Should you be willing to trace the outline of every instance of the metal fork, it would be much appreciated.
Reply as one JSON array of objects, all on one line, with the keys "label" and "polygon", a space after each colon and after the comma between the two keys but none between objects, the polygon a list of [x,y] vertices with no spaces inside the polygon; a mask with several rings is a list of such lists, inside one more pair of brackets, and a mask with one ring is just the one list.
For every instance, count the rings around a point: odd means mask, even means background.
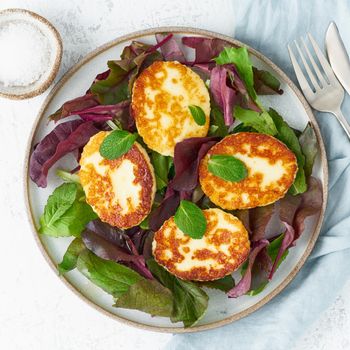
[{"label": "metal fork", "polygon": [[288,49],[291,61],[301,88],[306,98],[311,106],[318,111],[333,113],[344,129],[350,139],[350,126],[342,113],[340,108],[344,97],[344,90],[332,71],[331,67],[314,39],[310,33],[308,33],[308,37],[311,43],[320,65],[323,69],[324,75],[322,73],[306,44],[305,40],[301,37],[301,41],[304,49],[313,68],[313,72],[311,69],[297,41],[294,41],[297,50],[299,54],[312,86],[308,82],[294,55],[290,45],[288,45]]}]

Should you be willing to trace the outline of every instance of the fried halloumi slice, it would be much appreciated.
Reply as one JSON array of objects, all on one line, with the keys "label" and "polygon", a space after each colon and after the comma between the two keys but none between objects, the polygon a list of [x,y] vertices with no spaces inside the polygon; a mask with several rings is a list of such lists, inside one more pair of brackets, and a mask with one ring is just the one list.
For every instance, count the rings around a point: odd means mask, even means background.
[{"label": "fried halloumi slice", "polygon": [[219,279],[231,273],[239,267],[247,259],[250,249],[250,243],[247,230],[238,218],[217,208],[203,210],[207,223],[207,228],[204,236],[200,239],[193,239],[189,236],[183,233],[176,225],[173,217],[167,220],[155,234],[153,240],[152,249],[155,260],[172,274],[182,279],[187,280],[209,281]]},{"label": "fried halloumi slice", "polygon": [[109,160],[105,159],[100,155],[99,148],[104,139],[110,132],[102,131],[92,137],[84,148],[81,156],[80,163],[81,168],[79,172],[80,180],[86,195],[86,200],[92,207],[101,220],[119,228],[129,228],[139,224],[150,212],[154,198],[156,189],[156,185],[154,171],[149,159],[148,155],[141,145],[136,142],[128,152],[122,156],[114,160]]},{"label": "fried halloumi slice", "polygon": [[[199,177],[201,187],[203,191],[213,203],[222,208],[230,210],[239,209],[247,209],[270,204],[283,197],[293,183],[298,169],[296,157],[292,151],[284,144],[272,136],[258,133],[246,132],[242,132],[227,136],[221,141],[213,146],[202,160],[200,164]],[[236,157],[244,163],[248,171],[248,176],[244,179],[238,182],[233,182],[227,181],[214,175],[208,171],[208,163],[210,156],[215,154],[220,155],[230,155]]]},{"label": "fried halloumi slice", "polygon": [[[136,80],[133,87],[132,96],[131,110],[136,122],[138,132],[142,137],[147,146],[161,154],[167,156],[173,156],[175,144],[189,137],[199,137],[206,136],[209,128],[210,100],[208,91],[204,83],[198,75],[186,66],[175,61],[157,61],[143,71]],[[205,124],[201,126],[196,123],[191,114],[189,108],[190,105],[198,106],[203,110],[206,118]]]}]

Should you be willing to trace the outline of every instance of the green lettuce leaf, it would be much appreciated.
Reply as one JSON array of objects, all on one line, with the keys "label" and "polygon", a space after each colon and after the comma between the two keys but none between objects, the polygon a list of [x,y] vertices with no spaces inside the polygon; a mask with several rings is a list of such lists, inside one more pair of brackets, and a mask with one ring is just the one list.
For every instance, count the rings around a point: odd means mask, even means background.
[{"label": "green lettuce leaf", "polygon": [[247,90],[250,96],[255,100],[258,98],[254,89],[254,85],[253,68],[251,60],[250,60],[248,51],[246,47],[234,48],[236,47],[225,47],[221,52],[218,57],[214,59],[216,63],[220,65],[233,63],[235,66],[242,80],[245,82]]},{"label": "green lettuce leaf", "polygon": [[76,268],[78,258],[81,252],[86,249],[85,245],[80,237],[78,237],[73,240],[68,247],[66,252],[63,257],[62,261],[58,266],[58,270],[60,275],[61,275]]},{"label": "green lettuce leaf", "polygon": [[254,67],[253,66],[254,82],[254,88],[258,95],[282,94],[283,92],[280,88],[280,81],[269,72],[268,71],[260,70]]},{"label": "green lettuce leaf", "polygon": [[206,311],[208,306],[208,295],[193,282],[185,281],[179,279],[172,275],[159,265],[151,258],[146,262],[153,275],[166,287],[171,290],[174,299],[173,308],[171,316],[171,322],[177,322],[182,321],[185,327],[193,326],[200,318],[202,318]]},{"label": "green lettuce leaf", "polygon": [[166,187],[167,187],[168,183],[168,174],[173,161],[171,157],[165,156],[153,151],[151,154],[151,162],[154,168],[155,175],[156,179],[157,190],[161,190]]},{"label": "green lettuce leaf", "polygon": [[79,256],[77,262],[77,267],[79,271],[93,283],[114,297],[117,298],[121,296],[129,290],[130,286],[143,279],[143,277],[133,270],[116,262],[102,259],[97,256],[88,250],[84,250]]},{"label": "green lettuce leaf", "polygon": [[228,135],[228,128],[225,124],[225,123],[222,112],[220,110],[217,106],[212,106],[210,114],[210,127],[209,131],[208,136],[213,136],[224,137]]},{"label": "green lettuce leaf", "polygon": [[59,169],[56,171],[56,175],[61,178],[64,182],[73,183],[81,184],[80,183],[80,179],[78,174],[74,173],[72,174],[71,172],[63,170],[64,169]]},{"label": "green lettuce leaf", "polygon": [[269,110],[269,114],[272,118],[278,131],[275,137],[284,143],[295,155],[297,159],[298,167],[298,171],[294,182],[289,190],[289,194],[295,195],[303,193],[307,190],[307,185],[304,170],[305,161],[305,157],[303,153],[298,139],[293,130],[283,119],[278,113],[278,112],[271,108]]},{"label": "green lettuce leaf", "polygon": [[243,124],[245,123],[241,123],[239,124],[233,128],[232,132],[231,132],[232,134],[242,132],[256,132],[256,130],[250,126],[247,126]]},{"label": "green lettuce leaf", "polygon": [[265,111],[261,113],[256,112],[252,110],[244,109],[238,106],[236,106],[234,110],[234,117],[239,120],[243,123],[244,127],[252,127],[258,132],[274,136],[278,133],[274,122],[270,115]]},{"label": "green lettuce leaf", "polygon": [[129,290],[117,299],[114,306],[117,307],[129,309],[134,309],[145,312],[154,316],[171,317],[173,306],[173,297],[170,290],[161,285],[158,281],[154,280],[143,279],[130,286]]},{"label": "green lettuce leaf", "polygon": [[97,216],[89,205],[85,201],[85,196],[81,186],[75,183],[65,183],[55,189],[53,193],[49,197],[43,213],[40,219],[40,226],[39,233],[55,237],[68,236],[79,236],[85,226],[88,222],[97,218]]},{"label": "green lettuce leaf", "polygon": [[[278,253],[279,250],[283,240],[285,233],[283,233],[280,235],[272,241],[270,243],[267,247],[267,251],[273,263],[276,260]],[[286,250],[282,256],[277,264],[277,269],[280,265],[280,264],[284,261],[287,256],[289,252],[289,250]]]},{"label": "green lettuce leaf", "polygon": [[128,89],[128,76],[132,68],[126,69],[119,65],[117,61],[108,61],[107,65],[110,70],[110,73],[106,79],[97,81],[92,85],[90,89],[92,93],[98,97],[100,103],[105,105],[109,105],[116,104],[122,101],[126,100],[130,97]]},{"label": "green lettuce leaf", "polygon": [[213,289],[217,289],[223,291],[223,292],[227,292],[233,288],[235,284],[235,282],[231,275],[228,275],[220,279],[212,281],[206,281],[197,283],[202,287],[205,287]]}]

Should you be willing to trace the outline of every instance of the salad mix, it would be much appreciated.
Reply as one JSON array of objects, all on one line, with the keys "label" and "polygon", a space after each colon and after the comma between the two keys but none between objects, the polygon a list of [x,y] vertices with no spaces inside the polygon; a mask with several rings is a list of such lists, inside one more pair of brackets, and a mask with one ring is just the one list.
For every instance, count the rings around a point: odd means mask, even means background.
[{"label": "salad mix", "polygon": [[[124,230],[101,221],[86,200],[78,175],[79,168],[58,170],[57,175],[64,181],[49,197],[40,220],[40,234],[57,238],[69,236],[73,238],[57,269],[62,276],[75,268],[92,282],[114,298],[114,307],[140,310],[155,316],[169,317],[172,322],[182,322],[186,328],[192,326],[205,314],[208,304],[207,288],[214,288],[226,293],[229,298],[258,294],[265,288],[304,230],[306,217],[319,213],[322,205],[322,190],[320,181],[311,175],[317,151],[317,140],[310,123],[302,131],[291,128],[277,111],[262,104],[258,96],[268,94],[283,94],[279,82],[271,73],[254,67],[246,47],[236,47],[225,41],[214,38],[183,36],[180,44],[172,34],[157,34],[155,46],[136,41],[125,47],[119,59],[108,61],[108,70],[97,75],[85,94],[64,103],[49,119],[56,124],[55,128],[34,147],[30,159],[30,178],[38,187],[47,187],[49,169],[59,160],[71,152],[78,161],[85,145],[97,132],[114,130],[101,146],[101,155],[107,159],[114,159],[126,153],[137,139],[147,151],[156,174],[156,193],[151,213],[137,226]],[[298,169],[295,179],[286,196],[271,205],[230,212],[242,221],[249,233],[251,248],[248,258],[241,267],[241,277],[235,280],[231,275],[212,281],[185,281],[171,274],[154,260],[151,247],[154,233],[173,215],[178,226],[193,235],[200,234],[202,223],[195,210],[216,207],[202,191],[198,179],[200,161],[212,147],[224,137],[242,131],[262,133],[273,136],[286,145],[296,156]],[[148,148],[138,133],[130,108],[133,84],[140,73],[156,61],[177,61],[189,67],[201,77],[209,89],[211,106],[209,131],[207,137],[194,137],[178,142],[175,147],[174,157],[162,155]],[[227,165],[220,157],[211,165],[214,173],[232,178],[244,176],[245,169],[235,164]],[[190,105],[191,114],[198,125],[205,122],[202,109]],[[267,229],[273,215],[279,220],[281,229],[275,233]],[[194,49],[195,59],[190,61],[182,51],[184,46]]]}]

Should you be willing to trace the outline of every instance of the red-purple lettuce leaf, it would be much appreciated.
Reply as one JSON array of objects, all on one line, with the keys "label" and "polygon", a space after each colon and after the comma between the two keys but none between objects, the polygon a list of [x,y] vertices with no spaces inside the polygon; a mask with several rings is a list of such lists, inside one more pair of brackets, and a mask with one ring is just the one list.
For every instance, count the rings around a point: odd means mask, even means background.
[{"label": "red-purple lettuce leaf", "polygon": [[[127,115],[127,117],[121,118],[127,120],[126,125],[133,125],[133,119],[130,115],[128,109],[130,104],[130,100],[125,100],[116,104],[110,105],[100,105],[98,101],[96,96],[90,93],[88,93],[85,95],[77,98],[66,102],[62,105],[62,107],[53,114],[49,116],[49,120],[53,120],[56,122],[67,117],[76,115],[80,117],[83,121],[95,121],[99,122],[104,121],[111,120],[115,118],[121,120],[120,115]],[[126,119],[132,119],[130,121]]]},{"label": "red-purple lettuce leaf", "polygon": [[230,47],[225,47],[221,53],[214,59],[217,64],[222,65],[233,65],[238,72],[241,79],[244,83],[247,90],[252,99],[256,100],[257,96],[254,87],[253,66],[250,58],[249,53],[246,47],[243,46],[238,48]]},{"label": "red-purple lettuce leaf", "polygon": [[[160,48],[160,50],[166,62],[167,61],[177,61],[181,63],[185,63],[186,59],[184,54],[180,48],[175,38],[171,37],[170,39],[163,44]],[[168,37],[168,33],[159,33],[155,35],[158,44]]]},{"label": "red-purple lettuce leaf", "polygon": [[251,239],[254,243],[254,241],[259,241],[263,239],[267,239],[266,234],[266,228],[271,219],[274,212],[274,204],[273,204],[262,207],[259,207],[249,210],[249,226],[252,233]]},{"label": "red-purple lettuce leaf", "polygon": [[223,65],[218,65],[211,70],[210,79],[210,91],[215,102],[223,112],[225,124],[229,127],[233,122],[233,111],[235,106],[238,105],[243,108],[252,110],[260,113],[261,109],[249,94],[245,84],[239,75],[237,70],[233,64],[227,64]]},{"label": "red-purple lettuce leaf", "polygon": [[[317,214],[320,210],[322,206],[322,187],[320,181],[310,176],[308,187],[308,191],[298,196],[287,195],[279,201],[279,217],[282,223],[285,228],[285,232],[278,236],[273,238],[267,237],[266,228],[272,216],[275,205],[251,209],[248,215],[247,211],[238,211],[234,214],[241,219],[247,229],[251,230],[252,250],[247,262],[242,266],[242,279],[230,293],[230,297],[237,297],[244,294],[255,295],[261,292],[272,278],[275,272],[288,253],[288,249],[293,246],[304,230],[304,221],[306,217]],[[270,243],[260,248],[257,254],[253,254],[254,250],[258,243],[269,239]]]},{"label": "red-purple lettuce leaf", "polygon": [[144,258],[139,255],[133,255],[127,252],[118,246],[98,235],[94,232],[87,229],[82,232],[81,237],[86,247],[96,255],[106,260],[113,260],[117,262],[123,261],[126,262],[140,262]]},{"label": "red-purple lettuce leaf", "polygon": [[179,192],[180,196],[180,201],[183,200],[191,201],[192,200],[193,190],[189,191],[181,191]]},{"label": "red-purple lettuce leaf", "polygon": [[99,103],[97,100],[96,96],[90,93],[87,93],[87,94],[68,101],[63,104],[55,113],[51,114],[48,118],[56,122],[62,119],[71,115],[77,114],[73,112],[77,111],[82,110],[97,106]]},{"label": "red-purple lettuce leaf", "polygon": [[211,71],[215,65],[214,63],[211,63],[207,64],[196,64],[188,66],[195,72],[195,73],[199,75],[202,80],[206,83],[210,78]]},{"label": "red-purple lettuce leaf", "polygon": [[263,239],[259,241],[253,242],[250,253],[248,259],[247,267],[241,279],[227,294],[229,298],[236,298],[245,294],[250,290],[252,278],[252,269],[256,258],[260,251],[264,248],[269,244],[268,240]]},{"label": "red-purple lettuce leaf", "polygon": [[[212,60],[220,54],[225,47],[230,47],[235,46],[230,43],[220,39],[214,38],[215,39],[200,37],[183,37],[182,42],[184,45],[195,49],[195,61],[191,63],[197,66],[208,72],[214,67]],[[255,90],[259,95],[280,94],[284,92],[280,88],[280,82],[270,73],[266,71],[257,69],[258,68],[253,67],[254,85]]]},{"label": "red-purple lettuce leaf", "polygon": [[212,59],[220,54],[224,47],[232,46],[233,45],[221,39],[213,38],[213,39],[202,37],[192,37],[188,36],[182,38],[182,43],[186,46],[195,49],[195,59],[194,63],[199,64],[205,63],[209,63]]},{"label": "red-purple lettuce leaf", "polygon": [[322,186],[320,181],[314,177],[310,176],[308,183],[308,190],[300,195],[299,205],[296,208],[297,202],[295,199],[292,203],[288,198],[281,204],[280,215],[281,220],[286,229],[284,235],[282,243],[269,276],[269,280],[272,278],[282,256],[288,248],[295,244],[295,241],[300,237],[304,230],[306,217],[317,214],[321,210],[323,201],[322,194]]},{"label": "red-purple lettuce leaf", "polygon": [[86,229],[92,231],[96,234],[130,253],[132,252],[132,248],[128,242],[128,237],[123,230],[103,222],[99,219],[91,221],[86,225]]},{"label": "red-purple lettuce leaf", "polygon": [[240,219],[250,235],[250,239],[253,243],[255,241],[259,241],[263,239],[270,239],[267,236],[266,229],[270,221],[275,209],[275,205],[271,204],[263,207],[258,207],[251,209],[247,210],[238,210],[234,212],[234,215]]},{"label": "red-purple lettuce leaf", "polygon": [[[266,228],[274,212],[274,204],[263,207],[259,207],[248,210],[241,210],[234,213],[243,223],[250,235],[250,239],[252,243],[252,247],[257,243],[267,239],[266,234]],[[263,289],[268,282],[268,276],[272,266],[271,258],[267,250],[267,245],[260,249],[254,260],[250,262],[251,266],[245,281],[244,283],[242,282],[241,288],[247,289],[246,293],[257,294]],[[250,259],[242,266],[242,274],[245,275]],[[238,290],[238,292],[242,292],[242,290]]]},{"label": "red-purple lettuce leaf", "polygon": [[143,255],[144,246],[146,239],[151,232],[151,231],[140,228],[140,226],[136,226],[129,229],[125,230],[125,234],[130,238],[132,243],[136,250],[140,255]]},{"label": "red-purple lettuce leaf", "polygon": [[293,222],[295,214],[301,202],[301,196],[294,196],[290,194],[287,193],[283,198],[279,200],[279,217],[282,222],[285,222],[289,224],[289,225],[293,225]]},{"label": "red-purple lettuce leaf", "polygon": [[130,104],[130,100],[126,100],[113,105],[99,105],[81,110],[74,111],[69,115],[78,115],[82,120],[87,121],[98,121],[102,122],[103,121],[112,120],[115,118],[117,118],[125,109],[129,115],[128,111]]},{"label": "red-purple lettuce leaf", "polygon": [[268,279],[271,280],[280,263],[282,258],[286,253],[294,240],[295,235],[295,231],[293,225],[292,227],[295,214],[301,202],[301,196],[293,196],[288,193],[285,197],[279,200],[279,218],[285,228],[285,231],[283,235],[283,238],[276,255],[269,273]]},{"label": "red-purple lettuce leaf", "polygon": [[198,183],[198,179],[199,165],[201,160],[212,146],[218,142],[221,139],[217,137],[195,137],[186,139],[176,144],[174,154],[175,176],[168,185],[175,190],[180,191],[191,191],[195,189]]},{"label": "red-purple lettuce leaf", "polygon": [[308,190],[302,194],[301,199],[301,203],[296,212],[294,218],[293,222],[293,226],[295,230],[295,234],[294,241],[299,238],[304,230],[305,226],[305,218],[319,213],[322,207],[323,200],[322,187],[320,180],[310,176],[308,182]]},{"label": "red-purple lettuce leaf", "polygon": [[248,232],[250,237],[252,232],[250,226],[250,210],[246,209],[242,209],[244,210],[238,210],[234,212],[234,215],[241,221]]},{"label": "red-purple lettuce leaf", "polygon": [[299,142],[303,153],[305,157],[305,161],[304,170],[306,178],[308,178],[312,173],[313,166],[316,156],[318,152],[318,144],[316,135],[314,130],[310,122],[309,122],[306,127],[302,133],[299,137]]},{"label": "red-purple lettuce leaf", "polygon": [[249,93],[246,85],[241,77],[238,72],[236,68],[233,64],[226,64],[224,65],[223,65],[227,70],[230,81],[233,88],[239,92],[239,105],[243,108],[250,109],[257,112],[262,112],[261,108],[259,107],[257,103],[252,97]]},{"label": "red-purple lettuce leaf", "polygon": [[269,280],[271,280],[274,274],[283,255],[291,245],[293,241],[295,236],[295,232],[293,226],[289,225],[287,222],[283,221],[282,222],[286,229],[284,233],[283,239],[276,258],[271,269],[269,276]]},{"label": "red-purple lettuce leaf", "polygon": [[211,70],[210,81],[210,90],[212,95],[215,102],[223,112],[224,116],[225,125],[230,126],[233,122],[233,107],[237,104],[238,100],[237,92],[230,86],[228,84],[228,77],[227,75],[228,71],[226,67],[222,66],[216,66]]},{"label": "red-purple lettuce leaf", "polygon": [[[245,294],[252,296],[259,294],[265,287],[269,282],[269,278],[270,272],[273,267],[273,262],[277,261],[276,270],[289,253],[289,249],[285,250],[281,257],[277,258],[278,253],[284,238],[284,234],[280,234],[280,235],[270,241],[269,245],[263,248],[257,256],[254,264],[252,270],[252,276],[251,285],[249,291]],[[242,274],[244,274],[244,268],[242,268]]]},{"label": "red-purple lettuce leaf", "polygon": [[101,73],[97,74],[97,75],[94,80],[94,83],[98,81],[106,79],[109,75],[110,73],[110,69],[107,69],[107,70]]},{"label": "red-purple lettuce leaf", "polygon": [[144,241],[142,255],[143,255],[146,262],[151,258],[153,257],[152,248],[153,239],[154,235],[154,232],[150,231],[148,231]]},{"label": "red-purple lettuce leaf", "polygon": [[59,124],[37,144],[30,158],[29,170],[31,179],[40,187],[47,187],[47,177],[49,169],[61,158],[68,153],[78,150],[86,144],[93,135],[100,131],[92,121],[84,122],[81,120],[72,120]]},{"label": "red-purple lettuce leaf", "polygon": [[96,81],[91,87],[91,92],[97,96],[100,103],[103,104],[115,104],[129,98],[132,89],[133,83],[139,73],[155,61],[162,60],[162,56],[156,49],[167,43],[167,41],[171,39],[172,35],[170,34],[160,42],[153,46],[139,42],[133,41],[130,46],[125,47],[119,60],[109,61],[107,64],[110,71],[107,77],[104,79]]},{"label": "red-purple lettuce leaf", "polygon": [[165,197],[159,206],[150,214],[149,221],[149,226],[151,230],[156,231],[162,226],[165,221],[175,214],[176,210],[180,203],[180,192],[173,190],[168,186],[167,193]]},{"label": "red-purple lettuce leaf", "polygon": [[101,258],[107,260],[111,260],[122,263],[138,272],[145,277],[149,279],[154,279],[146,266],[144,257],[138,253],[137,249],[130,237],[122,230],[111,226],[98,220],[92,220],[87,226],[81,236],[84,243],[88,249]]},{"label": "red-purple lettuce leaf", "polygon": [[[270,245],[263,247],[258,254],[253,265],[251,273],[251,283],[249,289],[245,294],[252,296],[260,293],[265,287],[269,281],[268,279],[269,273],[272,267],[272,261],[267,249]],[[246,270],[242,268],[242,274],[243,276]],[[247,264],[243,266],[246,268]]]}]

